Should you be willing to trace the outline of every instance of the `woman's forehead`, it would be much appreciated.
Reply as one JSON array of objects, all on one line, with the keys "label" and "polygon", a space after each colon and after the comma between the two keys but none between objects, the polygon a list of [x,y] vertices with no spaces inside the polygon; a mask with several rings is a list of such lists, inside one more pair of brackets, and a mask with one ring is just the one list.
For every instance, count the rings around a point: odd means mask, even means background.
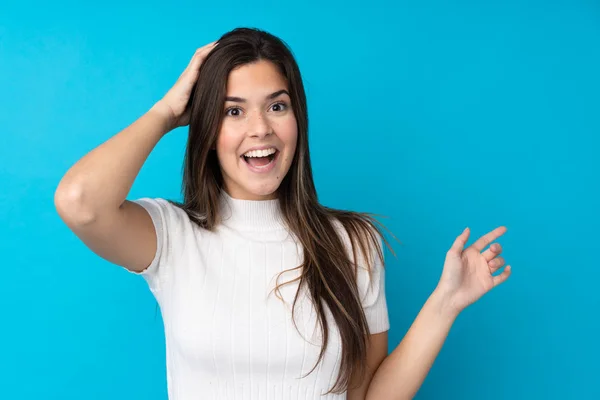
[{"label": "woman's forehead", "polygon": [[275,92],[286,89],[288,89],[287,81],[276,65],[269,61],[261,60],[256,62],[240,66],[230,72],[227,83],[227,96],[241,98],[249,100],[258,99],[263,99]]}]

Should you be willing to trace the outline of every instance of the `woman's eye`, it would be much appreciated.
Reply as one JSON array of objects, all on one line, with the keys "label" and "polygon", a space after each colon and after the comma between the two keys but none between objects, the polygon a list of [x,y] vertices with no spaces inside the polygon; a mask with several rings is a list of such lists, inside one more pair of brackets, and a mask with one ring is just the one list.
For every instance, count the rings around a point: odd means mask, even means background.
[{"label": "woman's eye", "polygon": [[236,107],[233,107],[226,110],[226,115],[231,116],[239,116],[241,111],[240,109]]},{"label": "woman's eye", "polygon": [[281,102],[279,103],[277,103],[272,106],[274,111],[278,112],[279,111],[284,111],[287,107],[287,105],[285,103]]}]

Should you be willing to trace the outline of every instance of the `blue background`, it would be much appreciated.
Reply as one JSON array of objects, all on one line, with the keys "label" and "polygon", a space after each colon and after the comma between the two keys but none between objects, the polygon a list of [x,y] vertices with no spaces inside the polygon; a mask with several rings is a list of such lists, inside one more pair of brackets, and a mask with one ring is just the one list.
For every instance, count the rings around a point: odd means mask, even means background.
[{"label": "blue background", "polygon": [[[0,397],[7,399],[166,399],[163,325],[145,281],[94,255],[63,225],[53,206],[53,193],[64,172],[82,156],[137,119],[171,87],[197,48],[237,26],[261,27],[281,37],[292,47],[302,71],[309,100],[310,140],[315,177],[322,202],[333,207],[380,213],[402,244],[396,244],[397,259],[388,254],[387,290],[391,321],[390,351],[398,344],[438,280],[447,250],[466,225],[472,228],[472,240],[502,224],[509,230],[500,240],[513,276],[459,316],[417,399],[600,399],[598,384],[598,292],[600,145],[600,5],[594,1],[502,1],[338,2],[232,1],[222,2],[103,2],[84,5],[79,2],[3,2],[0,10],[0,236],[1,266]],[[167,135],[149,157],[128,198],[148,196],[180,199],[181,170],[187,127]]]}]

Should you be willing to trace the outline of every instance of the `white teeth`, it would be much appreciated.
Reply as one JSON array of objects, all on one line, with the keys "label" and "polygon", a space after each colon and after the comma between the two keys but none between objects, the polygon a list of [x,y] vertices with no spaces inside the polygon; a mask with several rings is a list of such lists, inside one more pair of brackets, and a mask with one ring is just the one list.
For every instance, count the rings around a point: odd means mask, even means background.
[{"label": "white teeth", "polygon": [[267,149],[261,150],[256,150],[250,151],[244,154],[245,157],[265,157],[269,155],[273,154],[277,151],[276,150],[275,148],[271,148]]}]

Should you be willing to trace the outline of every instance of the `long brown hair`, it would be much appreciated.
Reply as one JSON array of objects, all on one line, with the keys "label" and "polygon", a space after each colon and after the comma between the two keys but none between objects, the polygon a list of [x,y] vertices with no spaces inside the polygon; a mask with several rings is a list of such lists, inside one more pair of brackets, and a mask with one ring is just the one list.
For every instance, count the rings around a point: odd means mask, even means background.
[{"label": "long brown hair", "polygon": [[[296,117],[298,134],[296,151],[289,171],[280,184],[277,194],[284,221],[300,242],[304,250],[303,263],[294,269],[301,269],[301,275],[288,284],[299,280],[299,289],[305,285],[316,309],[323,340],[323,345],[318,359],[310,374],[324,356],[329,334],[323,302],[330,310],[341,335],[342,355],[339,376],[330,392],[342,393],[347,390],[354,376],[364,378],[369,330],[357,287],[357,260],[365,260],[370,275],[375,262],[373,248],[383,264],[382,240],[389,246],[377,224],[383,226],[372,214],[338,210],[323,206],[318,201],[311,168],[308,135],[308,117],[305,93],[299,68],[290,50],[282,40],[262,30],[245,28],[237,28],[223,35],[201,66],[197,83],[190,99],[191,114],[188,140],[184,162],[182,191],[184,195],[183,203],[171,202],[184,210],[193,222],[210,231],[219,223],[219,201],[223,179],[216,153],[213,149],[216,143],[223,117],[228,75],[234,68],[260,60],[267,60],[275,64],[287,81],[293,111]],[[343,227],[351,244],[353,259],[349,257],[348,249],[336,223]],[[293,311],[299,294],[299,290],[294,298]]]}]

